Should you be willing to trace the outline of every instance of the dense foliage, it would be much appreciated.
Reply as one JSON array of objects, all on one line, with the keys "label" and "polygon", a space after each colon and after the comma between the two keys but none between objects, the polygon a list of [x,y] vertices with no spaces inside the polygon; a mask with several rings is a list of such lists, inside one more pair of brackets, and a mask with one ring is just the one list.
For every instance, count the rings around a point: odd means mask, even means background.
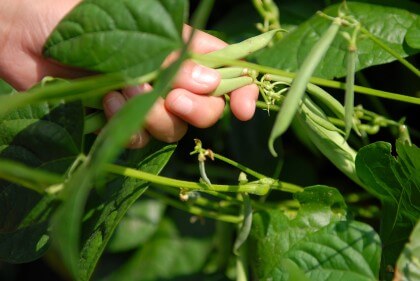
[{"label": "dense foliage", "polygon": [[[84,0],[61,21],[44,46],[44,55],[62,63],[95,71],[95,75],[73,80],[48,77],[25,93],[18,93],[2,81],[0,95],[0,280],[19,280],[50,275],[52,279],[99,280],[420,280],[420,149],[415,145],[420,139],[418,121],[420,72],[416,67],[416,55],[420,49],[420,5],[408,0],[365,1],[225,1],[190,3],[186,0]],[[225,95],[233,89],[252,83],[258,84],[260,95],[256,117],[245,123],[234,120],[227,105],[223,118],[212,128],[199,130],[193,127],[177,145],[154,141],[140,150],[124,149],[126,142],[145,121],[146,114],[155,101],[171,89],[171,81],[185,58],[220,70],[223,80],[214,95]],[[188,53],[181,38],[182,26],[186,21],[234,44],[217,52],[201,55]],[[153,92],[135,97],[109,122],[105,122],[99,99],[109,91],[144,82],[153,83]],[[175,50],[182,50],[179,59],[167,68],[159,68],[166,56]]]}]

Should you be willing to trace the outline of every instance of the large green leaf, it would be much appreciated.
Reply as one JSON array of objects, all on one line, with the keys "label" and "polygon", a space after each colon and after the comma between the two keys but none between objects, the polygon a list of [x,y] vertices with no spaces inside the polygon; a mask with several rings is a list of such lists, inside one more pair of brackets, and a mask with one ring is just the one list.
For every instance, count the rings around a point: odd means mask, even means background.
[{"label": "large green leaf", "polygon": [[420,17],[417,17],[417,19],[415,22],[408,30],[405,38],[408,45],[412,48],[420,49]]},{"label": "large green leaf", "polygon": [[134,249],[148,241],[156,231],[162,218],[166,206],[163,202],[156,200],[142,198],[133,204],[128,210],[126,214],[116,228],[108,244],[107,250],[111,252],[119,252]]},{"label": "large green leaf", "polygon": [[205,263],[212,248],[212,243],[210,237],[185,236],[181,235],[175,224],[170,219],[164,219],[161,223],[158,230],[151,240],[133,254],[128,261],[122,267],[115,271],[109,276],[103,279],[109,281],[113,280],[124,281],[161,280],[203,280],[199,278],[194,278],[194,274],[200,273]]},{"label": "large green leaf", "polygon": [[[0,118],[0,157],[11,160],[17,161],[27,166],[61,174],[65,172],[76,156],[81,151],[83,132],[83,109],[80,102],[68,103],[63,101],[53,102],[45,102],[34,105],[27,105]],[[5,181],[0,181],[0,231],[1,235],[0,258],[9,262],[19,263],[26,262],[39,258],[49,246],[48,220],[56,204],[55,200],[52,196],[39,194],[16,184]]]},{"label": "large green leaf", "polygon": [[89,193],[95,182],[100,185],[105,175],[105,169],[107,164],[116,160],[131,136],[141,128],[146,118],[147,113],[157,99],[159,97],[168,93],[171,88],[171,82],[185,57],[185,48],[179,59],[166,69],[162,71],[151,92],[145,95],[139,95],[129,100],[126,104],[110,121],[103,129],[95,141],[86,160],[66,183],[62,196],[67,199],[54,216],[54,234],[58,239],[55,240],[65,263],[69,267],[70,271],[76,279],[88,278],[99,256],[94,256],[92,264],[85,265],[90,269],[81,271],[79,263],[79,245],[81,233],[81,223],[85,206]]},{"label": "large green leaf", "polygon": [[[130,207],[143,193],[149,185],[147,182],[130,178],[117,177],[106,186],[103,193],[90,196],[86,209],[87,217],[85,217],[82,232],[82,246],[79,264],[79,280],[89,280],[99,259],[114,231]],[[145,149],[141,150],[141,153],[136,153],[137,163],[127,163],[125,164],[146,172],[157,174],[163,169],[176,147],[175,145],[162,146],[162,144],[156,142],[152,145],[150,145]]]},{"label": "large green leaf", "polygon": [[[393,50],[403,57],[413,54],[414,50],[407,50],[404,45],[406,33],[415,23],[418,16],[405,10],[396,8],[364,3],[347,2],[350,11],[359,22],[370,32],[377,37]],[[330,25],[330,21],[319,16],[315,16],[310,19],[291,32],[282,40],[274,44],[272,48],[263,51],[256,57],[259,63],[270,66],[293,72],[297,71],[309,52],[311,48],[320,38]],[[333,43],[323,60],[318,66],[314,74],[316,76],[330,79],[336,77],[343,77],[346,73],[346,61],[345,59],[348,48],[348,43],[342,36],[338,36]],[[365,38],[358,41],[357,45],[358,49],[357,53],[358,57],[356,68],[358,70],[374,65],[383,64],[396,59],[369,39]],[[337,12],[338,4],[325,9],[325,13],[332,16],[337,16]]]},{"label": "large green leaf", "polygon": [[139,76],[154,70],[158,68],[169,53],[182,46],[181,34],[182,30],[182,23],[185,19],[187,5],[187,1],[159,0],[123,0],[119,1],[109,0],[85,0],[73,9],[60,23],[49,38],[44,47],[44,54],[63,63],[100,72],[110,72],[123,71],[130,75]]},{"label": "large green leaf", "polygon": [[394,280],[399,281],[411,281],[420,280],[420,220],[416,225],[410,236],[410,241],[405,246],[403,251],[398,260],[396,269],[395,278]]},{"label": "large green leaf", "polygon": [[[347,221],[344,200],[336,189],[324,186],[306,187],[302,193],[297,193],[296,198],[301,202],[301,207],[295,217],[290,218],[278,209],[261,211],[257,212],[254,216],[253,228],[251,234],[252,251],[255,257],[253,266],[258,280],[288,280],[290,274],[296,274],[297,268],[304,273],[309,280],[377,280],[379,271],[379,265],[381,248],[379,238],[375,231],[368,225],[354,221]],[[293,272],[289,272],[290,264],[295,264]]]},{"label": "large green leaf", "polygon": [[364,147],[358,152],[356,159],[356,170],[357,174],[368,190],[371,193],[381,200],[383,209],[381,217],[381,236],[384,246],[382,263],[384,270],[388,265],[394,266],[396,260],[409,236],[411,230],[420,216],[420,149],[413,145],[409,145],[397,140],[396,149],[399,157],[397,158],[392,155],[392,149],[391,144],[384,142],[377,142]]},{"label": "large green leaf", "polygon": [[[59,159],[76,156],[81,151],[81,147],[83,131],[83,110],[80,103],[69,103],[60,102],[56,103],[43,103],[36,105],[29,105],[14,111],[0,119],[0,157],[18,161],[32,167],[38,167]],[[16,186],[7,182],[0,182],[0,199],[2,203],[0,205],[0,230],[11,230],[17,226],[21,220],[40,198],[38,194]]]}]

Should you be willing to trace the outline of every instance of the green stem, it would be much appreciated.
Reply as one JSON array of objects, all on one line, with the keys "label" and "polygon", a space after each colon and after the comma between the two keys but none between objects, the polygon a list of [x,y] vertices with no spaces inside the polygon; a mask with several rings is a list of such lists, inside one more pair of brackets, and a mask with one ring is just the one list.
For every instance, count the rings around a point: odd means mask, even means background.
[{"label": "green stem", "polygon": [[[104,169],[111,173],[143,180],[153,183],[178,188],[176,189],[194,190],[214,194],[214,192],[234,192],[236,193],[241,192],[259,195],[263,195],[268,191],[264,183],[259,183],[251,182],[247,184],[237,185],[217,185],[215,184],[209,185],[201,183],[179,180],[160,176],[134,169],[113,164],[107,164]],[[277,181],[268,188],[291,193],[294,193],[303,191],[302,187],[289,183]],[[267,179],[266,177],[261,180]]]},{"label": "green stem", "polygon": [[260,185],[251,184],[237,185],[217,185],[213,184],[211,185],[195,182],[186,181],[180,180],[164,177],[133,169],[112,164],[108,164],[105,169],[109,172],[121,175],[144,180],[152,183],[165,185],[183,189],[188,190],[194,190],[204,192],[208,191],[227,192],[244,192],[254,194],[261,195],[266,193],[266,189],[261,187]]},{"label": "green stem", "polygon": [[279,185],[271,187],[272,190],[276,190],[285,192],[294,193],[301,192],[305,189],[302,187],[291,183],[285,182],[279,182]]},{"label": "green stem", "polygon": [[213,157],[224,162],[243,171],[244,172],[255,177],[255,178],[260,179],[266,178],[268,177],[255,171],[235,161],[225,157],[219,154],[213,152]]},{"label": "green stem", "polygon": [[[211,209],[217,210],[221,207],[223,206],[225,210],[231,206],[236,205],[242,205],[243,203],[242,201],[238,200],[236,202],[232,201],[220,201],[210,200],[207,198],[202,196],[198,196],[196,197],[188,200],[187,203],[192,204]],[[180,195],[180,191],[163,185],[158,185],[154,184],[153,187],[155,187],[159,189],[164,192],[168,193],[175,196],[179,196]]]},{"label": "green stem", "polygon": [[[207,57],[202,54],[195,54],[190,54],[192,58],[199,62],[218,62],[223,65],[243,67],[255,70],[261,73],[273,74],[287,77],[294,78],[297,74],[288,72],[282,70],[245,61],[228,59],[222,58],[211,57]],[[388,99],[420,105],[420,98],[403,95],[385,91],[378,90],[366,87],[355,85],[354,90],[356,93],[379,97]],[[345,90],[345,83],[316,77],[311,77],[309,82],[317,85],[332,88]]]},{"label": "green stem", "polygon": [[230,215],[225,214],[221,214],[216,212],[204,210],[198,207],[183,203],[177,200],[168,197],[162,194],[153,191],[148,188],[147,193],[148,195],[165,203],[174,207],[185,211],[198,216],[206,217],[226,222],[236,224],[241,222],[243,218],[241,217]]},{"label": "green stem", "polygon": [[363,27],[359,30],[364,34],[376,44],[384,50],[390,54],[411,71],[418,77],[420,76],[420,70],[418,69],[395,51],[389,47],[374,35],[365,28]]},{"label": "green stem", "polygon": [[0,160],[0,178],[11,182],[16,183],[24,187],[32,190],[41,194],[48,192],[51,187],[63,183],[64,179],[59,175],[30,167],[29,167],[18,162],[7,160]]}]

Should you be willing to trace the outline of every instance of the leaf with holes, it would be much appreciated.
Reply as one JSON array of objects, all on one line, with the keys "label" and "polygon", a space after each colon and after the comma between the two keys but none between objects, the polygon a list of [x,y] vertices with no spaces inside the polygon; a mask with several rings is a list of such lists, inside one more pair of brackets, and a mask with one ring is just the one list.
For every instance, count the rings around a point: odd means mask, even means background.
[{"label": "leaf with holes", "polygon": [[346,207],[343,198],[336,189],[324,186],[314,186],[305,188],[303,192],[295,194],[301,205],[301,208],[294,217],[288,217],[279,209],[260,211],[254,215],[253,229],[251,233],[251,251],[255,253],[254,264],[255,273],[258,280],[289,280],[290,276],[303,273],[310,280],[377,280],[378,276],[381,247],[379,237],[371,227],[359,222],[346,220]]}]

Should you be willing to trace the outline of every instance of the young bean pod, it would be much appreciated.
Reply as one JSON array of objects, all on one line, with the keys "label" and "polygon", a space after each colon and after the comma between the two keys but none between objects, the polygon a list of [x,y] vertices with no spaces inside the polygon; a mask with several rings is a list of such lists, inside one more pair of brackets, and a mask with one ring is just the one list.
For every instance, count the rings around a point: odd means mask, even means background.
[{"label": "young bean pod", "polygon": [[222,79],[234,78],[239,77],[243,75],[247,74],[248,70],[246,68],[240,67],[226,67],[222,68],[216,69],[219,73]]},{"label": "young bean pod", "polygon": [[313,118],[313,113],[307,105],[313,107],[317,107],[309,97],[304,97],[304,101],[299,109],[298,113],[296,116],[300,125],[304,127],[311,141],[321,152],[325,156],[340,170],[356,183],[363,186],[356,173],[355,164],[356,151],[352,149],[341,134],[337,131],[329,130],[315,122]]},{"label": "young bean pod", "polygon": [[[342,104],[326,91],[320,87],[311,83],[307,84],[306,92],[312,96],[324,106],[331,110],[338,118],[343,119],[344,117],[344,108]],[[293,79],[288,77],[278,76],[280,75],[267,74],[265,79],[271,81],[281,82],[292,83]]]},{"label": "young bean pod", "polygon": [[215,96],[221,96],[241,87],[252,84],[254,81],[254,79],[248,76],[242,76],[240,77],[233,78],[227,79],[222,79],[219,85],[210,95]]},{"label": "young bean pod", "polygon": [[217,68],[224,65],[218,61],[211,62],[211,58],[222,59],[228,59],[232,60],[240,59],[244,58],[252,53],[265,47],[270,43],[275,35],[279,32],[284,30],[280,29],[276,29],[250,38],[238,43],[229,45],[222,49],[206,54],[206,61],[198,62],[208,67]]},{"label": "young bean pod", "polygon": [[356,58],[357,54],[355,46],[354,47],[352,43],[347,54],[347,71],[346,82],[345,99],[344,104],[345,114],[344,118],[345,124],[345,134],[346,140],[349,136],[353,124],[354,106],[354,84],[355,76]]},{"label": "young bean pod", "polygon": [[324,33],[320,39],[313,47],[305,59],[292,84],[279,113],[277,116],[276,120],[270,135],[268,146],[273,156],[278,156],[274,148],[274,141],[286,131],[295,115],[296,112],[307,87],[308,82],[314,71],[325,54],[326,53],[339,30],[341,23],[341,18],[336,18],[325,33]]}]

